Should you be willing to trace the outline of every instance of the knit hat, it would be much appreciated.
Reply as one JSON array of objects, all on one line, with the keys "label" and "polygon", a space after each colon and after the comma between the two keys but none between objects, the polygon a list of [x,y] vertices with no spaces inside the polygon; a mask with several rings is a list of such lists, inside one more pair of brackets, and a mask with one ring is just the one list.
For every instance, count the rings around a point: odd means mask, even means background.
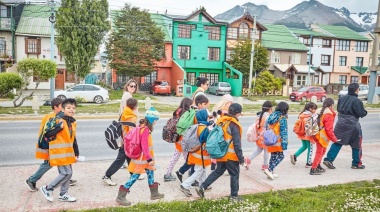
[{"label": "knit hat", "polygon": [[228,114],[233,115],[234,115],[238,114],[242,112],[242,108],[240,104],[236,103],[234,103],[230,105],[228,110]]},{"label": "knit hat", "polygon": [[150,109],[146,111],[145,116],[145,118],[150,122],[148,123],[153,124],[153,122],[159,119],[159,112],[153,107],[150,108]]},{"label": "knit hat", "polygon": [[359,88],[359,84],[357,83],[351,83],[350,85],[349,83],[348,89],[348,93],[352,93],[351,94],[355,93],[358,88]]}]

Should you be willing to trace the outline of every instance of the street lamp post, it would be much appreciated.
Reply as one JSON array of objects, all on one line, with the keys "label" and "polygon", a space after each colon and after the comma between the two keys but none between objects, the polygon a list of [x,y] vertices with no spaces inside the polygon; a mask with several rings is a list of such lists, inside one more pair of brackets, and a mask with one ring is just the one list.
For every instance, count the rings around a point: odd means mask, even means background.
[{"label": "street lamp post", "polygon": [[312,85],[311,84],[310,74],[311,58],[311,51],[312,41],[313,37],[311,33],[310,37],[309,50],[309,57],[308,72],[308,78],[307,76],[308,80],[308,86]]},{"label": "street lamp post", "polygon": [[[55,12],[55,7],[54,9],[55,4],[54,0],[52,0],[50,1],[51,11],[51,17],[50,15],[49,20],[51,23],[51,35],[50,46],[51,60],[54,61],[55,61],[54,54],[54,25],[56,21]],[[54,97],[55,83],[55,79],[53,76],[50,80],[50,101],[52,101]]]}]

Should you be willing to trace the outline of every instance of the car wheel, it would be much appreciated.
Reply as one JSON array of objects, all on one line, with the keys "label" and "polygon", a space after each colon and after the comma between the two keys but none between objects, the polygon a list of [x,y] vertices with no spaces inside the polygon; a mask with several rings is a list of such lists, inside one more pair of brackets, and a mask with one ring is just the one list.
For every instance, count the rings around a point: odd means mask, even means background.
[{"label": "car wheel", "polygon": [[306,102],[307,101],[307,97],[305,96],[303,97],[302,98],[302,102]]},{"label": "car wheel", "polygon": [[62,100],[65,100],[66,98],[67,97],[63,95],[59,95],[56,97]]},{"label": "car wheel", "polygon": [[103,102],[103,98],[100,96],[98,95],[94,97],[94,102],[98,104],[102,103]]},{"label": "car wheel", "polygon": [[153,91],[153,96],[156,96],[157,94],[157,93]]},{"label": "car wheel", "polygon": [[327,97],[323,96],[321,98],[321,102],[324,102],[326,98]]}]

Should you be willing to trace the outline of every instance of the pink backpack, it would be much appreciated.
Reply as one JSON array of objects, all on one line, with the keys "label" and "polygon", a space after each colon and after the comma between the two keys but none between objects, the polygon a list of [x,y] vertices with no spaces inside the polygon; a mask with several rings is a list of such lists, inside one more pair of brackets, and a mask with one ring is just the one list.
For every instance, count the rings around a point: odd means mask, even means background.
[{"label": "pink backpack", "polygon": [[258,138],[256,127],[258,123],[258,120],[260,119],[256,119],[256,121],[251,125],[249,127],[246,134],[247,138],[247,141],[250,142],[256,142]]},{"label": "pink backpack", "polygon": [[138,159],[142,154],[141,140],[140,139],[141,133],[141,129],[144,129],[145,127],[136,127],[132,129],[125,135],[124,140],[124,150],[127,156],[132,159]]}]

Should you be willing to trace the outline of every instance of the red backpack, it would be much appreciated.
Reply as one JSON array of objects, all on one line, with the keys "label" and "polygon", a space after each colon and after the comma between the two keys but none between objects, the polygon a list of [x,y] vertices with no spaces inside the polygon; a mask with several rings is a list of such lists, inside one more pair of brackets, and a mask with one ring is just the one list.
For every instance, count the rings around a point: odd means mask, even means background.
[{"label": "red backpack", "polygon": [[124,140],[124,150],[127,156],[132,159],[137,159],[141,156],[142,152],[141,141],[140,137],[143,130],[145,130],[145,127],[136,127],[132,129],[125,135]]},{"label": "red backpack", "polygon": [[293,132],[299,136],[304,136],[306,135],[305,128],[305,123],[303,119],[304,118],[299,118],[296,122],[293,129]]}]

